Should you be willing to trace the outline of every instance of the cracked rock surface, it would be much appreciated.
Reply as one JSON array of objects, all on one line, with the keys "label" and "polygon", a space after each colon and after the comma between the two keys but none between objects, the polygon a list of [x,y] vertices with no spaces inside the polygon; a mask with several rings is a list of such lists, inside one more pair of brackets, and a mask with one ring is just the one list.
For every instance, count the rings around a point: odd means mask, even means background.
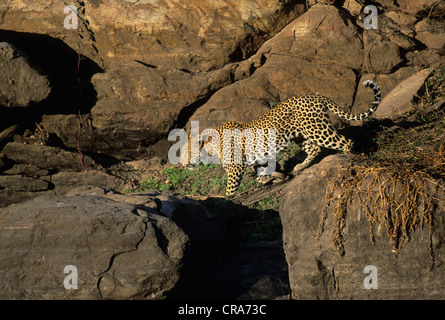
[{"label": "cracked rock surface", "polygon": [[[70,196],[42,196],[25,203],[4,208],[0,212],[0,284],[0,299],[135,299],[161,299],[174,287],[180,276],[180,272],[190,244],[189,237],[170,219],[158,214],[151,201],[135,204],[114,200],[98,193],[78,194],[74,193]],[[73,284],[72,273],[64,273],[64,268],[69,265],[76,266],[78,276],[77,289],[65,289],[64,280]]]}]

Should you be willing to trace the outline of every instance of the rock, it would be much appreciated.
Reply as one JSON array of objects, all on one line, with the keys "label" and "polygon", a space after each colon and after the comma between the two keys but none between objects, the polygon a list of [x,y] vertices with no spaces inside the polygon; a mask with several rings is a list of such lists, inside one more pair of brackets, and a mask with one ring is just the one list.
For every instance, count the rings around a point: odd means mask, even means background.
[{"label": "rock", "polygon": [[369,50],[369,68],[375,73],[382,73],[387,74],[392,72],[396,66],[397,66],[403,61],[401,57],[399,46],[392,42],[387,41],[383,41],[374,44]]},{"label": "rock", "polygon": [[344,8],[349,11],[349,13],[355,16],[358,16],[361,12],[363,9],[363,4],[355,0],[346,0],[343,5]]},{"label": "rock", "polygon": [[17,125],[13,125],[4,130],[0,133],[0,148],[4,147],[4,145],[12,139],[14,135],[17,131],[18,130],[18,126]]},{"label": "rock", "polygon": [[122,190],[124,186],[125,181],[124,180],[101,171],[89,170],[82,172],[69,172],[65,171],[56,173],[50,176],[42,177],[43,180],[46,180],[51,183],[54,187],[54,193],[62,195],[75,188],[85,186],[94,186],[108,188],[116,190]]},{"label": "rock", "polygon": [[417,50],[409,52],[407,52],[406,57],[409,61],[408,65],[413,65],[422,68],[429,68],[427,67],[435,68],[439,68],[445,64],[445,56],[440,54],[434,50],[427,49],[421,51]]},{"label": "rock", "polygon": [[[77,149],[79,143],[82,152],[106,153],[110,150],[109,145],[102,137],[96,134],[95,129],[91,124],[91,114],[80,115],[80,117],[75,114],[46,114],[42,116],[41,126],[48,134],[52,134],[61,140],[65,146],[75,149]],[[125,152],[125,147],[120,152]],[[81,129],[79,136],[79,124]],[[121,139],[121,143],[127,141]]]},{"label": "rock", "polygon": [[32,102],[39,102],[47,98],[51,90],[49,80],[32,67],[30,65],[28,60],[19,49],[8,43],[4,42],[0,42],[0,64],[2,71],[0,75],[0,104],[9,107],[27,107]]},{"label": "rock", "polygon": [[[319,163],[305,170],[291,181],[282,192],[280,203],[280,212],[283,228],[283,241],[289,273],[292,299],[443,299],[445,295],[443,288],[445,276],[441,245],[445,238],[445,198],[443,190],[437,189],[435,184],[425,181],[424,186],[425,192],[436,199],[433,212],[434,222],[430,235],[428,226],[421,228],[419,222],[411,232],[409,242],[404,242],[399,252],[395,254],[385,226],[379,222],[373,222],[374,245],[370,240],[370,225],[364,203],[366,196],[362,197],[361,201],[354,195],[348,202],[345,215],[341,221],[336,220],[334,212],[340,198],[339,188],[333,189],[331,204],[326,208],[326,218],[323,223],[322,215],[326,202],[326,194],[330,192],[331,183],[338,178],[342,170],[350,165],[350,158],[345,155],[333,155],[325,158]],[[342,233],[343,256],[333,243],[338,222]],[[372,202],[376,201],[379,191],[373,188],[370,192]],[[362,190],[368,190],[369,179],[362,183]],[[367,289],[373,277],[371,284],[377,286],[376,290]],[[347,176],[346,181],[354,182],[354,176]],[[394,185],[391,180],[388,185]]]},{"label": "rock", "polygon": [[431,69],[423,69],[402,82],[395,88],[385,96],[383,98],[379,107],[375,113],[375,117],[378,119],[383,119],[387,118],[394,119],[398,118],[407,114],[412,110],[412,101],[424,84],[426,79],[431,74]]},{"label": "rock", "polygon": [[428,12],[437,7],[438,7],[439,13],[441,8],[443,8],[443,4],[434,0],[407,1],[407,0],[395,2],[391,0],[383,0],[378,2],[389,11],[394,10],[399,10],[403,12],[412,16],[420,15],[423,12]]},{"label": "rock", "polygon": [[34,166],[17,165],[12,168],[7,170],[0,177],[0,207],[4,207],[12,204],[19,203],[44,195],[64,195],[74,188],[86,186],[93,186],[123,190],[126,182],[122,179],[100,171],[71,172],[67,171],[50,174],[46,170],[38,168]]},{"label": "rock", "polygon": [[274,37],[263,44],[257,53],[282,54],[295,56],[315,62],[323,62],[323,64],[334,64],[351,68],[361,68],[363,61],[363,48],[362,37],[358,29],[349,17],[345,16],[340,9],[330,5],[323,5],[317,4],[310,8],[307,12],[296,19]]},{"label": "rock", "polygon": [[[206,266],[208,262],[217,259],[226,238],[226,233],[220,217],[198,203],[168,191],[153,191],[126,195],[104,187],[82,186],[68,191],[65,196],[41,196],[27,202],[0,209],[0,228],[5,231],[0,234],[0,266],[3,270],[0,279],[5,285],[0,289],[0,298],[7,299],[164,299],[172,289],[179,285],[179,278],[183,282],[189,272]],[[66,290],[64,286],[64,268],[68,264],[78,269],[78,289]]]},{"label": "rock", "polygon": [[413,26],[416,20],[415,16],[410,15],[399,11],[388,11],[390,12],[385,12],[384,15],[392,19],[394,22],[403,27],[409,26]]},{"label": "rock", "polygon": [[[399,67],[403,66],[404,61],[403,56],[404,52],[400,48],[407,50],[413,50],[417,45],[415,41],[410,37],[404,34],[399,30],[406,30],[396,23],[390,18],[385,15],[378,15],[378,29],[368,29],[363,25],[364,28],[363,34],[364,50],[364,66],[365,71],[380,74],[389,74],[395,72]],[[362,24],[360,20],[360,26]]]},{"label": "rock", "polygon": [[15,165],[14,165],[10,168],[2,172],[3,175],[22,175],[28,177],[39,178],[37,177],[45,176],[49,174],[49,170],[42,169],[34,165],[26,164],[17,164]]},{"label": "rock", "polygon": [[118,190],[122,190],[126,182],[123,178],[110,175],[104,171],[93,169],[95,162],[90,157],[83,155],[84,164],[90,167],[83,166],[80,160],[78,153],[71,152],[58,147],[43,146],[16,142],[9,142],[3,150],[3,159],[9,164],[2,169],[2,174],[0,177],[0,207],[2,207],[34,198],[44,194],[52,194],[63,195],[74,188],[87,185],[94,186],[101,186]]},{"label": "rock", "polygon": [[445,29],[443,26],[443,20],[437,21],[426,19],[421,21],[415,25],[416,39],[423,43],[430,49],[437,50],[443,54],[445,53],[444,49],[445,41]]},{"label": "rock", "polygon": [[2,175],[0,178],[0,188],[5,188],[14,191],[33,191],[31,192],[39,191],[43,191],[48,190],[49,186],[48,182],[38,179],[28,177],[24,177],[19,175]]},{"label": "rock", "polygon": [[[91,111],[94,134],[98,136],[104,141],[99,146],[101,152],[112,154],[125,150],[129,157],[139,157],[147,152],[147,147],[161,138],[167,136],[170,129],[176,125],[181,112],[220,88],[232,82],[233,75],[236,65],[228,65],[227,67],[206,73],[191,73],[186,71],[156,68],[150,68],[138,63],[129,64],[125,66],[121,65],[104,74],[96,74],[92,80],[98,94],[98,101]],[[88,150],[97,150],[97,144],[91,145],[84,144],[83,149]],[[71,146],[74,141],[66,141]],[[119,154],[120,158],[125,155]]]},{"label": "rock", "polygon": [[132,196],[135,198],[143,197],[156,198],[160,201],[159,213],[171,219],[187,233],[192,241],[196,244],[196,249],[199,250],[201,255],[207,257],[218,252],[217,248],[222,242],[225,236],[225,228],[220,217],[216,215],[204,206],[183,196],[175,195],[170,192],[151,191],[151,192],[136,193]]},{"label": "rock", "polygon": [[441,1],[429,0],[423,0],[414,2],[408,1],[403,1],[399,4],[401,8],[404,12],[410,13],[416,15],[423,13],[424,14],[428,13],[432,17],[441,17],[445,8],[445,4]]},{"label": "rock", "polygon": [[[2,270],[0,277],[1,284],[0,297],[6,299],[163,299],[176,284],[187,256],[188,237],[178,226],[169,219],[161,216],[152,208],[115,201],[99,196],[43,196],[19,205],[14,205],[0,210],[0,224],[2,231],[0,235],[0,266]],[[75,266],[78,275],[77,288],[65,289],[64,284],[72,271],[64,271],[65,266]]]},{"label": "rock", "polygon": [[234,76],[234,80],[235,82],[246,78],[251,76],[256,68],[255,65],[260,66],[250,59],[246,60],[245,60],[238,65],[235,71]]},{"label": "rock", "polygon": [[[3,189],[0,190],[0,208],[2,208],[14,204],[25,202],[40,196],[54,195],[55,194],[52,190],[36,191],[25,191],[22,189],[26,189],[26,186],[21,186],[17,192],[17,190]],[[23,179],[19,181],[24,181]]]},{"label": "rock", "polygon": [[[79,154],[67,151],[57,147],[44,146],[14,142],[9,142],[2,151],[7,158],[18,163],[34,165],[40,168],[50,170],[55,170],[78,171],[86,169],[82,164],[79,157]],[[83,154],[83,160],[85,164],[91,165],[95,162],[89,157]]]},{"label": "rock", "polygon": [[[396,45],[401,48],[407,51],[411,51],[415,49],[417,45],[413,39],[407,36],[400,32],[395,32],[389,36],[389,40]],[[398,57],[400,58],[400,53]],[[401,61],[397,62],[400,63]]]},{"label": "rock", "polygon": [[[194,71],[206,71],[219,68],[231,61],[244,59],[258,48],[262,42],[281,29],[290,21],[303,12],[305,5],[278,0],[257,1],[251,0],[241,3],[235,0],[222,3],[209,0],[200,1],[198,6],[194,0],[187,0],[180,3],[171,0],[159,2],[147,1],[130,1],[103,0],[97,1],[78,2],[75,4],[82,19],[79,27],[82,31],[83,38],[81,42],[80,50],[83,55],[87,56],[106,68],[116,61],[129,59],[142,61],[155,66],[163,66]],[[14,5],[7,3],[0,5],[0,12],[4,12],[0,25],[0,29],[46,34],[54,38],[62,39],[73,48],[76,48],[79,39],[77,30],[73,29],[66,30],[63,24],[68,15],[64,10],[65,5],[63,1],[49,5],[45,0],[34,1],[27,0]]]},{"label": "rock", "polygon": [[[85,196],[94,196],[99,195],[116,201],[123,202],[138,206],[147,206],[156,210],[158,214],[170,219],[186,232],[190,239],[193,246],[192,254],[199,255],[201,258],[210,259],[212,255],[218,254],[218,247],[222,244],[226,234],[221,218],[204,206],[183,196],[174,193],[170,191],[161,191],[157,190],[128,194],[124,194],[101,187],[92,187],[86,185],[72,190],[67,193],[68,196],[80,195]],[[94,185],[99,186],[99,184]]]}]

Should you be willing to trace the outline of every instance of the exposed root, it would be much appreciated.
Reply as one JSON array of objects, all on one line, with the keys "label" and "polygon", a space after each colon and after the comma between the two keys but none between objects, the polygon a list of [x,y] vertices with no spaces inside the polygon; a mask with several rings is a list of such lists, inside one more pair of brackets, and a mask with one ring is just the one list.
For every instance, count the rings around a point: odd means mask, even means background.
[{"label": "exposed root", "polygon": [[412,234],[418,227],[423,228],[426,224],[429,229],[429,249],[431,261],[431,268],[434,267],[434,259],[431,236],[434,225],[433,213],[435,208],[436,195],[439,189],[443,190],[443,179],[436,179],[430,174],[424,170],[418,170],[414,167],[405,164],[397,165],[391,162],[391,165],[376,164],[368,165],[351,165],[340,173],[338,177],[330,184],[326,193],[325,202],[318,229],[317,238],[323,233],[330,205],[335,201],[334,215],[335,219],[331,234],[332,236],[331,242],[337,249],[340,256],[345,254],[343,243],[343,231],[346,221],[347,209],[355,199],[359,202],[365,210],[369,225],[370,242],[375,245],[374,227],[381,224],[385,225],[389,240],[396,255],[400,252],[403,244],[409,242]]}]

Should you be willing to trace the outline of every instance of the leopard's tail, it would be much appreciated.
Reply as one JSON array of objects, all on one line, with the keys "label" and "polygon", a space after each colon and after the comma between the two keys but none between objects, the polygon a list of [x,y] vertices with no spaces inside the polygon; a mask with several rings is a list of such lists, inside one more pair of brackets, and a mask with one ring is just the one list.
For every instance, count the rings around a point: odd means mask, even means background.
[{"label": "leopard's tail", "polygon": [[369,87],[373,90],[374,94],[374,100],[370,108],[366,111],[362,113],[358,114],[350,113],[345,111],[335,103],[329,100],[326,104],[326,107],[331,111],[343,118],[347,120],[354,120],[356,121],[365,119],[371,116],[377,109],[381,101],[381,91],[377,83],[371,80],[367,80],[363,82],[363,87]]}]

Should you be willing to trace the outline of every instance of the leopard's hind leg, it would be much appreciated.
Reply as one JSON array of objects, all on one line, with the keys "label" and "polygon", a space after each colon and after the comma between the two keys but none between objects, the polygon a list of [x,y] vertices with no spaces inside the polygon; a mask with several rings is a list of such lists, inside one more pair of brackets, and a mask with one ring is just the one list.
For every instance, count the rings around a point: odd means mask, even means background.
[{"label": "leopard's hind leg", "polygon": [[318,145],[327,148],[345,152],[346,153],[351,153],[353,146],[353,141],[347,138],[340,134],[330,125],[324,130],[324,135],[320,138],[314,140]]},{"label": "leopard's hind leg", "polygon": [[307,156],[306,158],[302,163],[295,166],[293,170],[293,174],[300,171],[306,168],[315,158],[320,152],[321,150],[319,146],[314,142],[312,140],[308,139],[308,140],[304,141],[302,147],[303,151],[307,152]]},{"label": "leopard's hind leg", "polygon": [[227,174],[226,196],[234,196],[234,195],[238,189],[244,173],[245,169],[245,165],[241,164],[225,164],[224,168]]},{"label": "leopard's hind leg", "polygon": [[320,146],[335,150],[342,151],[346,153],[351,153],[353,146],[353,141],[348,139],[341,135],[331,126],[329,126],[322,135],[307,135],[308,140],[304,141],[302,148],[307,154],[306,159],[300,164],[294,167],[293,172],[297,172],[302,170],[308,166],[314,159],[318,154],[321,151]]}]

